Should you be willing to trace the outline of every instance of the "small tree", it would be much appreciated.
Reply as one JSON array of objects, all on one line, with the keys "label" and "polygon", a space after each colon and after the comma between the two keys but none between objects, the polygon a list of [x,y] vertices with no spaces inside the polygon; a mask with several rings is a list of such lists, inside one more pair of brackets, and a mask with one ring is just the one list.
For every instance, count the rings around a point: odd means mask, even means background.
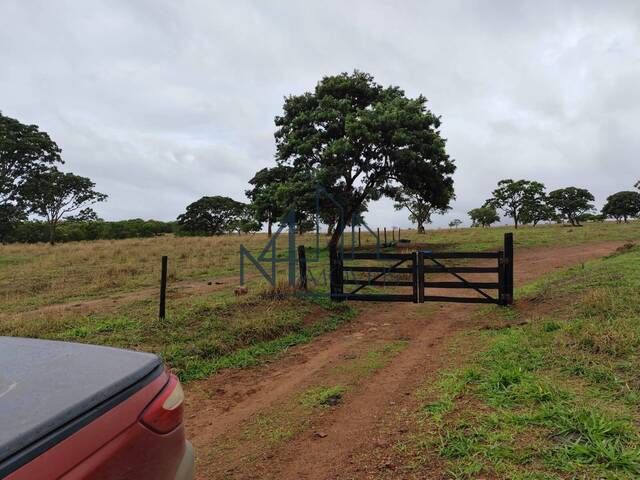
[{"label": "small tree", "polygon": [[449,223],[449,227],[452,228],[458,228],[462,223],[463,222],[459,219],[454,219]]},{"label": "small tree", "polygon": [[431,223],[431,216],[435,213],[442,214],[450,209],[449,203],[453,196],[453,189],[437,190],[438,196],[429,195],[429,192],[424,192],[403,188],[397,188],[394,198],[395,202],[394,206],[396,210],[401,210],[406,208],[410,213],[409,218],[412,223],[417,223],[417,230],[418,234],[425,234],[425,224]]},{"label": "small tree", "polygon": [[245,192],[251,202],[253,211],[255,218],[258,222],[266,222],[268,236],[271,237],[273,224],[279,220],[285,212],[282,205],[278,201],[277,191],[280,186],[290,178],[292,168],[285,166],[277,166],[272,168],[264,168],[257,172],[249,182],[254,187]]},{"label": "small tree", "polygon": [[603,215],[615,218],[618,223],[622,218],[626,224],[629,218],[637,217],[640,213],[640,193],[632,191],[621,191],[609,196],[602,210]]},{"label": "small tree", "polygon": [[492,224],[501,220],[496,211],[495,208],[486,206],[470,210],[468,213],[472,221],[472,226],[475,227],[480,226],[484,227],[488,227]]},{"label": "small tree", "polygon": [[548,196],[548,202],[557,212],[561,218],[566,219],[570,222],[572,226],[581,226],[580,219],[584,214],[594,210],[594,205],[588,202],[594,201],[594,197],[588,190],[574,187],[566,187],[568,188],[558,189],[550,192]]},{"label": "small tree", "polygon": [[182,231],[196,235],[220,235],[237,230],[239,223],[246,214],[246,205],[224,196],[205,196],[187,206],[185,213],[178,216],[177,220]]},{"label": "small tree", "polygon": [[485,202],[485,206],[491,207],[494,209],[500,209],[508,216],[513,218],[516,230],[520,221],[521,211],[527,203],[535,202],[538,197],[544,195],[544,184],[534,181],[505,179],[498,182],[498,188],[492,192],[492,197]]},{"label": "small tree", "polygon": [[56,163],[62,163],[60,155],[60,149],[47,133],[41,132],[37,125],[25,125],[15,119],[5,116],[0,111],[0,241],[4,241],[7,235],[12,231],[16,224],[27,218],[28,207],[25,201],[23,193],[24,184],[29,176],[41,171]]},{"label": "small tree", "polygon": [[94,190],[95,184],[88,178],[69,173],[63,173],[55,168],[35,173],[30,176],[23,186],[23,194],[29,206],[29,212],[45,218],[49,228],[49,241],[52,246],[55,242],[56,229],[61,219],[66,215],[89,205],[106,200],[107,196]]},{"label": "small tree", "polygon": [[252,209],[251,205],[245,205],[243,209],[235,223],[234,227],[238,234],[245,233],[245,234],[254,233],[260,231],[262,226],[261,222],[257,221],[254,213]]},{"label": "small tree", "polygon": [[[392,86],[384,87],[374,82],[373,76],[355,70],[355,73],[324,77],[312,92],[285,98],[283,115],[275,118],[277,157],[279,164],[291,166],[297,171],[306,171],[319,178],[324,189],[331,195],[342,202],[345,219],[349,219],[369,202],[387,194],[390,187],[399,186],[425,192],[433,192],[439,189],[452,188],[455,165],[445,152],[445,141],[439,133],[440,118],[426,109],[426,97],[408,98],[400,88]],[[336,228],[329,243],[336,246],[342,232]]]}]

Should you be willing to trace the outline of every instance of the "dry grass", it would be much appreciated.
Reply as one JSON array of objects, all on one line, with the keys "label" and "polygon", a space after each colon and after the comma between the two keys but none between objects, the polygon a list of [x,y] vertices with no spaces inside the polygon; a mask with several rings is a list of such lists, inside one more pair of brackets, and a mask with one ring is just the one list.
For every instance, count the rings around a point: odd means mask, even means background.
[{"label": "dry grass", "polygon": [[[17,244],[0,246],[0,308],[6,312],[26,311],[42,305],[75,301],[87,298],[98,298],[158,285],[161,255],[169,255],[169,277],[172,282],[199,279],[233,279],[239,277],[239,247],[242,243],[251,251],[257,254],[268,240],[264,233],[246,236],[196,237],[175,237],[171,235],[145,239],[110,240],[61,244],[52,247],[46,244],[21,245]],[[574,244],[607,240],[640,240],[640,222],[617,224],[608,222],[588,224],[581,228],[558,226],[521,227],[516,233],[516,245],[520,247],[559,244]],[[510,227],[468,228],[429,230],[426,235],[418,235],[415,230],[402,230],[401,236],[414,242],[431,244],[436,248],[475,250],[494,249],[500,245],[505,232],[514,230]],[[284,255],[287,247],[287,236],[282,234],[277,243],[279,255]],[[375,237],[363,231],[361,237],[363,246],[375,245]],[[309,246],[315,245],[314,234],[307,234],[296,240]],[[345,239],[345,248],[351,246],[351,236],[349,232]],[[386,236],[391,242],[390,228]],[[323,237],[320,244],[327,243]],[[251,266],[248,271],[256,272]]]}]

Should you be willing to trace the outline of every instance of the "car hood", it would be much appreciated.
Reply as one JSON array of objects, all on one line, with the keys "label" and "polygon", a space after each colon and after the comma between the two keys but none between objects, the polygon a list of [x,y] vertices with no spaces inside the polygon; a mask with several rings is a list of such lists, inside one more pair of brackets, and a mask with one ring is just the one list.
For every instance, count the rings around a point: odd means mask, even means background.
[{"label": "car hood", "polygon": [[101,346],[44,340],[9,337],[0,337],[0,464],[10,456],[30,446],[73,421],[99,407],[103,408],[109,400],[148,378],[153,371],[161,369],[162,362],[156,355]]}]

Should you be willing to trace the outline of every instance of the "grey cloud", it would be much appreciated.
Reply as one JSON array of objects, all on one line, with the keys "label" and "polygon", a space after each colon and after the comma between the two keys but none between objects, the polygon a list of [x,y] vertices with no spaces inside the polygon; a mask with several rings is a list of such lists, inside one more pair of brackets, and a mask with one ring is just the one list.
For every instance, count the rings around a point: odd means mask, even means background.
[{"label": "grey cloud", "polygon": [[[481,204],[501,177],[541,179],[550,189],[573,184],[592,189],[600,205],[609,193],[632,187],[634,178],[640,178],[638,165],[640,105],[640,3],[632,1],[598,2],[594,1],[538,2],[487,1],[424,2],[342,1],[316,2],[272,1],[80,1],[4,0],[0,5],[0,108],[4,113],[41,126],[60,143],[69,169],[92,178],[111,198],[98,209],[106,219],[136,216],[172,219],[189,203],[204,194],[223,194],[242,200],[251,174],[274,161],[273,117],[280,113],[283,97],[312,89],[321,76],[358,68],[372,73],[380,83],[400,85],[410,95],[425,94],[433,111],[441,116],[449,153],[458,161],[454,210],[435,222],[442,226],[455,216],[466,220],[466,211]],[[404,214],[394,212],[391,202],[383,201],[367,215],[371,225],[410,225]]]}]

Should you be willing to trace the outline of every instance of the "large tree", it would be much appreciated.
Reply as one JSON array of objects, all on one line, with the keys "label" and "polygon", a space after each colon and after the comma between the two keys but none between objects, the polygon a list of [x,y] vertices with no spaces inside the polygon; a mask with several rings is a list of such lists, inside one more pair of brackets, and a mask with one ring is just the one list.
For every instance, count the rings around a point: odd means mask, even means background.
[{"label": "large tree", "polygon": [[31,174],[22,187],[24,197],[29,207],[29,212],[44,217],[49,227],[49,242],[54,245],[56,229],[63,216],[87,207],[92,204],[106,200],[107,195],[94,190],[95,184],[88,178],[69,173],[61,172],[54,167],[50,169]]},{"label": "large tree", "polygon": [[[394,198],[395,202],[393,207],[397,210],[407,209],[409,212],[409,220],[417,224],[417,230],[418,234],[425,234],[425,224],[431,223],[431,216],[434,214],[443,214],[450,209],[449,203],[454,196],[452,185],[450,189],[440,189],[436,192],[429,191],[423,192],[402,187],[397,189]],[[432,195],[436,193],[439,195]]]},{"label": "large tree", "polygon": [[472,221],[472,226],[475,227],[480,226],[484,227],[488,227],[492,224],[501,220],[496,211],[494,207],[485,206],[470,210],[468,213]]},{"label": "large tree", "polygon": [[640,215],[640,193],[633,191],[621,191],[609,196],[602,210],[602,214],[608,217],[614,217],[619,223],[622,218],[626,224],[629,218],[633,218]]},{"label": "large tree", "polygon": [[588,190],[575,187],[568,187],[551,191],[548,196],[548,203],[556,210],[560,217],[569,221],[574,226],[580,226],[580,220],[583,215],[593,210],[594,206],[590,202],[594,201],[594,196]]},{"label": "large tree", "polygon": [[187,206],[186,212],[178,216],[177,220],[182,231],[197,235],[219,235],[238,230],[243,220],[245,219],[247,205],[227,197],[221,196],[205,196]]},{"label": "large tree", "polygon": [[548,204],[548,200],[544,192],[538,194],[526,199],[523,204],[520,213],[520,221],[524,224],[531,224],[535,227],[540,221],[550,221],[555,219],[556,217],[554,208]]},{"label": "large tree", "polygon": [[[420,96],[412,100],[398,87],[384,87],[376,83],[371,75],[358,71],[323,78],[312,92],[285,98],[282,116],[275,117],[277,160],[279,164],[291,166],[297,171],[311,172],[316,178],[323,179],[321,184],[328,193],[342,202],[345,219],[349,219],[369,201],[376,199],[387,192],[390,187],[401,186],[412,190],[426,192],[452,188],[455,165],[445,152],[445,141],[439,133],[440,119],[426,108],[426,97]],[[343,230],[336,228],[329,243],[336,245]]]},{"label": "large tree", "polygon": [[501,209],[505,214],[513,219],[516,230],[520,222],[522,210],[525,205],[535,202],[538,197],[544,195],[544,184],[534,181],[505,179],[498,182],[498,186],[492,193],[492,197],[485,202],[485,206],[491,207],[495,209]]},{"label": "large tree", "polygon": [[25,125],[15,119],[5,116],[0,111],[0,241],[4,241],[7,235],[17,223],[25,219],[27,215],[27,206],[24,200],[23,191],[24,184],[29,176],[41,171],[56,163],[62,163],[60,155],[60,149],[47,133],[40,131],[37,125]]}]

